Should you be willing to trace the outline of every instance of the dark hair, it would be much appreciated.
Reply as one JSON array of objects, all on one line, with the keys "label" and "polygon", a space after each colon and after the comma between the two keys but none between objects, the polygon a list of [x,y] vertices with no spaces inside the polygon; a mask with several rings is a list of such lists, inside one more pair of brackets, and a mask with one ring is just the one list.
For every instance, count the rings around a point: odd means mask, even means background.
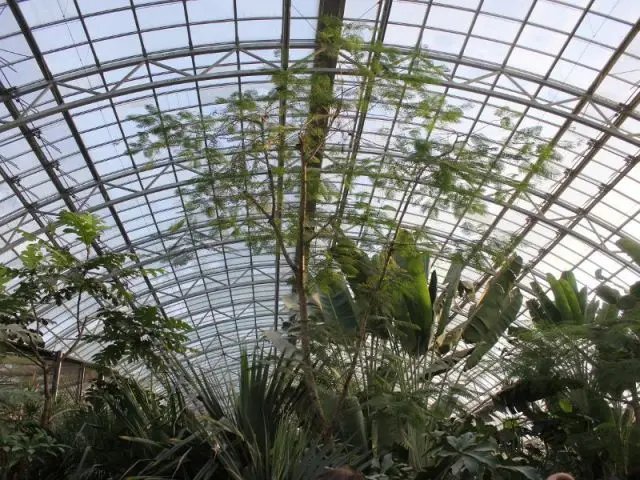
[{"label": "dark hair", "polygon": [[317,480],[364,480],[364,477],[362,473],[349,467],[343,467],[339,468],[330,470],[323,474],[318,477]]}]

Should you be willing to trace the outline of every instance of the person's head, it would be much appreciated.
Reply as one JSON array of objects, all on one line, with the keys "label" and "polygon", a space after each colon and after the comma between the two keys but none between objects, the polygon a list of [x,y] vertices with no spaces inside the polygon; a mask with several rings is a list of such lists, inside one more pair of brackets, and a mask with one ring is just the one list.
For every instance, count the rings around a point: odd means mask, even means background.
[{"label": "person's head", "polygon": [[330,470],[323,474],[318,477],[317,480],[364,480],[364,477],[362,473],[349,467],[343,467],[339,468]]},{"label": "person's head", "polygon": [[546,478],[548,479],[546,480],[575,480],[573,476],[567,473],[561,472],[557,473],[555,473]]}]

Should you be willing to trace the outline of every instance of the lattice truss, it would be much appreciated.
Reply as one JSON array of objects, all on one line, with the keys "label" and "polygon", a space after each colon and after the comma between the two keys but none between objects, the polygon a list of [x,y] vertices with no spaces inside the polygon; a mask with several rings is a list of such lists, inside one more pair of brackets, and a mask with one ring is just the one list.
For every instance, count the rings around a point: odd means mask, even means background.
[{"label": "lattice truss", "polygon": [[[460,219],[443,212],[437,216],[412,207],[404,221],[412,228],[427,228],[442,249],[435,265],[441,278],[449,267],[444,253],[453,242],[480,243],[492,238],[523,237],[518,249],[528,267],[520,280],[526,298],[533,275],[543,283],[545,274],[573,268],[579,281],[595,288],[594,272],[600,268],[607,279],[622,288],[634,282],[640,273],[614,246],[621,234],[640,239],[638,148],[640,144],[640,37],[640,3],[636,0],[410,0],[109,0],[0,0],[0,262],[15,264],[23,242],[18,229],[41,234],[60,209],[97,212],[110,227],[97,248],[136,252],[142,265],[163,267],[165,274],[130,285],[140,301],[159,305],[166,314],[189,319],[195,327],[190,340],[200,352],[195,360],[215,369],[234,370],[242,346],[252,344],[278,322],[287,273],[283,260],[271,254],[258,254],[241,241],[220,237],[204,243],[193,236],[202,225],[188,223],[180,230],[169,232],[169,226],[186,216],[175,189],[193,178],[194,172],[168,154],[149,165],[144,156],[125,153],[136,131],[128,116],[142,113],[146,104],[168,112],[184,109],[207,113],[216,98],[248,90],[269,91],[271,74],[312,54],[319,17],[335,11],[348,22],[358,22],[384,37],[384,43],[405,49],[426,48],[432,60],[449,71],[439,88],[452,104],[465,106],[463,121],[456,127],[465,135],[481,132],[490,137],[497,130],[495,110],[503,106],[520,113],[518,126],[542,125],[543,138],[573,145],[562,149],[555,179],[538,181],[511,201],[498,201],[487,191],[488,213],[484,216],[466,214]],[[349,153],[357,157],[383,152],[408,128],[387,111],[372,109],[368,112],[345,112],[353,141]],[[73,310],[63,305],[46,314],[55,321],[45,339],[52,348],[66,343],[75,323]],[[499,383],[490,359],[472,371],[468,378],[480,400]],[[364,183],[353,188],[368,192],[371,203],[401,208],[402,191],[390,202],[373,185]],[[489,263],[485,271],[466,267],[462,278],[475,282],[480,290],[490,277]],[[167,252],[172,248],[194,256],[184,265]],[[90,359],[97,346],[86,345],[75,354]],[[337,78],[352,67],[346,59],[339,59]],[[83,316],[97,307],[92,298],[83,301]],[[499,343],[490,354],[496,357],[506,345]],[[358,77],[341,78],[358,86]]]}]

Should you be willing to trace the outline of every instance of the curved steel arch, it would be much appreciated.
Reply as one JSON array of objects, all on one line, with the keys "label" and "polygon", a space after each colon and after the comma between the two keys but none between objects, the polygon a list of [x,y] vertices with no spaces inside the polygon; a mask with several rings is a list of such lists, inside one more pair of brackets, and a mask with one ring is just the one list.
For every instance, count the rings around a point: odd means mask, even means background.
[{"label": "curved steel arch", "polygon": [[[572,230],[555,221],[537,213],[514,205],[509,206],[506,201],[499,201],[493,197],[484,195],[482,199],[487,202],[509,208],[527,217],[549,226],[556,231],[565,233],[598,250],[602,250],[606,254],[628,268],[640,274],[640,268],[618,253],[603,249],[601,245],[579,233]],[[189,185],[189,180],[150,188],[146,190],[121,196],[113,200],[88,208],[87,211],[96,211],[146,195],[173,189]],[[554,202],[573,213],[578,218],[583,218],[614,234],[618,228],[591,214],[561,200],[557,198]],[[75,193],[95,189],[99,184],[95,182],[89,182],[71,191]],[[542,192],[530,186],[527,191],[541,199],[550,200],[550,194]],[[8,249],[13,248],[23,241],[18,240],[0,249],[0,253]],[[54,202],[58,198],[52,197],[50,201],[36,204],[35,208],[42,209],[49,203]],[[169,160],[156,164],[157,169],[174,163]],[[143,248],[144,242],[132,242],[131,245],[134,249]],[[131,171],[120,171],[115,178],[131,175]],[[221,242],[221,245],[243,242],[242,240]],[[179,252],[194,251],[201,247],[196,246],[192,249],[179,250]],[[24,213],[20,212],[8,217],[12,219],[17,218]],[[155,262],[145,260],[138,265],[148,265]],[[107,178],[102,184],[110,182],[113,178]],[[155,238],[160,239],[164,235],[158,234]],[[42,228],[37,232],[42,232],[46,229]],[[368,149],[361,149],[366,153]],[[129,249],[125,245],[124,250]]]},{"label": "curved steel arch", "polygon": [[[68,102],[60,101],[57,106],[52,107],[21,116],[15,114],[13,120],[0,125],[0,133],[17,127],[21,127],[31,122],[98,102],[151,89],[157,89],[187,83],[219,79],[255,76],[271,75],[281,70],[272,68],[261,70],[253,70],[242,73],[236,70],[227,72],[198,74],[164,80],[152,81],[146,84],[120,88],[104,93],[97,93],[92,96]],[[608,134],[640,148],[640,140],[620,130],[595,121],[570,112],[551,103],[543,103],[532,99],[495,90],[472,85],[463,81],[443,80],[440,85],[480,95],[497,98],[525,106],[534,108],[575,122]],[[309,72],[360,76],[356,70],[345,70],[339,69],[310,69]],[[11,100],[6,98],[4,102],[7,106]],[[633,110],[629,110],[627,115],[632,115]],[[575,100],[580,100],[588,97],[579,97]],[[617,104],[617,111],[622,108]]]},{"label": "curved steel arch", "polygon": [[[117,96],[116,92],[127,80],[115,83],[109,92],[100,92],[67,85],[67,83],[118,69],[132,67],[132,70],[122,79],[129,79],[131,75],[147,62],[156,66],[162,65],[162,61],[180,58],[187,58],[220,53],[226,58],[236,52],[256,51],[284,48],[280,42],[263,41],[259,43],[251,42],[242,42],[238,44],[219,45],[175,50],[132,57],[53,76],[51,80],[45,80],[12,89],[2,95],[3,100],[7,98],[14,99],[36,92],[40,95],[55,86],[63,86],[70,89],[93,95]],[[489,74],[504,74],[511,78],[524,80],[562,92],[578,99],[585,98],[597,105],[616,111],[623,107],[619,103],[598,95],[590,94],[586,91],[566,83],[544,77],[544,76],[509,67],[484,59],[454,55],[444,52],[427,49],[430,60],[450,63],[484,70]],[[310,50],[316,46],[314,41],[292,41],[289,45],[290,49]],[[278,66],[267,60],[262,62],[273,67],[273,71],[261,71],[261,75],[268,75],[280,70]],[[25,122],[45,117],[53,113],[21,118],[18,122]],[[20,124],[10,122],[0,127],[0,132],[14,127]],[[412,49],[399,45],[390,45],[405,53]],[[185,82],[197,76],[181,72]],[[640,120],[640,112],[630,112],[630,117]],[[236,72],[241,76],[259,74],[253,72]],[[202,79],[215,78],[206,76]],[[31,101],[37,105],[38,101]]]}]

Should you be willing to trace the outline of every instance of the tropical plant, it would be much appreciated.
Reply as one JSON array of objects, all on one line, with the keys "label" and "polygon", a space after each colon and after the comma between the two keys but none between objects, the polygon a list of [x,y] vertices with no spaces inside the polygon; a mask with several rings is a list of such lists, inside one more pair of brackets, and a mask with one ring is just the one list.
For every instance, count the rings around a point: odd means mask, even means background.
[{"label": "tropical plant", "polygon": [[[175,235],[188,228],[196,243],[215,237],[236,238],[256,249],[271,249],[290,268],[297,306],[297,333],[310,403],[325,432],[329,431],[312,367],[312,327],[308,313],[309,295],[315,291],[316,274],[332,261],[329,248],[343,235],[342,226],[360,226],[370,233],[365,240],[380,251],[378,280],[369,286],[371,298],[378,298],[391,261],[402,249],[401,226],[410,207],[482,213],[485,206],[480,194],[485,185],[495,189],[499,197],[510,189],[523,190],[536,175],[549,175],[547,161],[555,156],[553,148],[538,139],[539,127],[513,131],[513,111],[497,111],[497,123],[504,129],[510,147],[497,151],[487,139],[476,133],[462,140],[454,128],[464,112],[446,102],[444,95],[432,89],[447,73],[432,63],[421,50],[408,52],[387,47],[376,41],[365,42],[357,31],[334,18],[320,19],[316,51],[310,56],[273,76],[274,90],[264,93],[245,91],[220,100],[212,112],[202,115],[184,111],[169,114],[150,107],[146,114],[133,118],[139,130],[137,141],[131,144],[131,154],[144,153],[152,167],[170,150],[176,161],[185,162],[194,173],[192,180],[178,191],[187,206],[186,216],[169,229]],[[344,138],[348,111],[368,112],[375,105],[394,110],[399,121],[412,125],[406,136],[397,139],[386,153],[362,160],[356,143],[348,151],[336,144],[335,139]],[[420,336],[407,334],[405,347],[418,353],[427,349],[432,320],[428,314],[416,321],[418,315],[430,308],[418,256],[406,255],[415,287],[409,298],[410,308],[397,314],[406,315],[407,330],[417,327]],[[398,190],[409,188],[395,218],[368,203],[365,192],[354,202],[345,201],[357,178],[361,178],[381,189],[388,198],[396,198]],[[375,305],[363,306],[337,409],[341,410],[358,366],[358,354],[365,347],[369,322],[376,323]],[[338,77],[331,71],[340,57],[363,82],[361,92],[346,77]],[[500,174],[507,162],[528,173],[521,182]],[[330,175],[343,175],[343,190],[337,189]],[[323,68],[309,75],[307,64],[310,60]],[[179,260],[189,261],[188,257],[176,251]],[[437,195],[438,207],[429,200]],[[190,229],[196,223],[207,228]],[[339,205],[331,210],[323,206]]]},{"label": "tropical plant", "polygon": [[[315,52],[273,76],[274,89],[265,93],[244,91],[219,100],[210,113],[164,112],[152,108],[132,119],[140,130],[129,154],[146,156],[150,169],[168,153],[194,174],[177,192],[186,206],[185,217],[170,227],[168,235],[190,233],[198,249],[214,239],[233,238],[258,251],[275,252],[278,278],[282,258],[289,269],[294,290],[285,337],[277,338],[283,354],[276,358],[264,351],[241,355],[239,378],[233,381],[173,360],[170,353],[185,353],[188,327],[183,321],[165,317],[158,308],[137,305],[123,283],[140,272],[127,266],[135,257],[112,253],[89,256],[105,226],[93,215],[63,212],[58,224],[85,248],[81,259],[60,245],[55,225],[48,231],[49,241],[26,233],[21,269],[0,268],[0,284],[9,286],[0,293],[0,339],[10,350],[27,352],[43,370],[45,399],[41,423],[51,431],[38,430],[31,436],[57,457],[38,466],[34,457],[12,457],[11,464],[42,478],[160,478],[307,479],[346,465],[369,468],[371,475],[473,478],[501,478],[532,473],[514,461],[503,461],[498,443],[488,434],[441,429],[442,419],[460,411],[459,398],[469,393],[458,383],[463,371],[474,367],[511,326],[522,304],[522,295],[515,285],[523,264],[521,257],[504,258],[511,245],[493,250],[492,266],[500,271],[462,325],[450,329],[457,295],[473,301],[473,287],[460,278],[465,264],[480,266],[481,246],[455,246],[451,267],[440,287],[427,253],[433,246],[426,231],[408,231],[403,225],[411,210],[450,211],[457,216],[485,213],[484,188],[490,188],[498,199],[525,190],[537,175],[549,176],[548,161],[556,157],[553,147],[539,138],[541,127],[513,130],[514,113],[504,109],[496,112],[496,122],[504,131],[504,138],[490,140],[476,133],[460,138],[456,126],[464,113],[434,87],[448,74],[430,61],[422,50],[403,51],[363,40],[356,30],[332,18],[320,19]],[[86,405],[51,422],[49,367],[40,356],[47,307],[75,301],[77,328],[65,358],[84,340],[107,345],[95,359],[109,367],[126,360],[145,363],[164,391],[159,394],[118,376],[98,383],[86,397]],[[363,119],[375,108],[389,109],[408,130],[379,153],[365,153],[359,138],[347,138],[352,112]],[[356,181],[375,186],[388,199],[398,202],[398,208],[377,208]],[[98,299],[102,307],[95,316],[81,317],[80,304],[88,295]],[[557,311],[570,315],[573,327],[579,320],[575,302],[561,303],[558,291]],[[566,414],[569,409],[565,382],[557,407]],[[357,244],[347,238],[353,226],[363,229]],[[352,75],[334,75],[338,61],[343,62]],[[190,254],[175,250],[175,261],[190,262]],[[337,174],[343,180],[339,190],[333,180]],[[93,321],[102,327],[87,333]],[[504,139],[503,149],[492,147]]]},{"label": "tropical plant", "polygon": [[192,351],[185,346],[187,339],[185,333],[190,331],[191,327],[184,321],[174,318],[164,316],[157,306],[139,306],[131,310],[101,309],[97,312],[96,319],[102,326],[101,332],[86,335],[84,341],[97,343],[106,346],[94,356],[93,360],[99,365],[113,367],[123,360],[142,363],[149,369],[157,371],[163,368],[169,353],[182,354]]},{"label": "tropical plant", "polygon": [[[52,225],[48,228],[47,237],[41,238],[23,231],[23,236],[27,243],[20,256],[22,268],[0,267],[0,342],[3,350],[28,358],[42,370],[44,402],[41,423],[45,427],[48,423],[52,405],[52,388],[49,377],[51,365],[41,356],[41,350],[44,346],[43,334],[50,322],[43,313],[47,308],[73,301],[73,308],[76,314],[75,337],[60,356],[60,361],[72,354],[85,333],[90,317],[81,317],[81,303],[83,299],[92,296],[109,305],[117,306],[128,301],[129,297],[121,282],[103,273],[118,270],[118,278],[123,280],[136,275],[137,271],[123,267],[130,255],[124,254],[108,254],[90,258],[90,248],[105,228],[101,220],[93,215],[62,212],[59,216],[59,226]],[[63,244],[63,240],[78,241],[84,248],[83,256],[76,256]],[[9,282],[15,286],[8,290],[4,288]],[[62,238],[69,234],[71,238]]]},{"label": "tropical plant", "polygon": [[[398,237],[402,240],[388,264],[385,278],[379,288],[375,288],[382,267],[383,251],[370,258],[348,238],[341,238],[331,250],[332,262],[316,281],[317,289],[310,297],[309,312],[315,345],[314,355],[322,360],[324,369],[317,374],[321,396],[330,398],[329,416],[337,421],[346,421],[336,408],[335,393],[343,388],[343,373],[348,370],[365,314],[369,315],[366,330],[366,347],[359,358],[356,381],[352,382],[344,400],[353,426],[350,432],[364,432],[358,437],[367,438],[375,455],[382,457],[396,444],[401,443],[408,428],[415,424],[418,429],[428,430],[433,427],[434,418],[462,411],[458,398],[466,395],[465,389],[454,378],[438,378],[472,353],[476,346],[468,342],[463,346],[462,333],[473,328],[477,332],[480,325],[485,329],[469,340],[483,346],[492,345],[515,318],[519,304],[514,308],[505,308],[520,294],[512,288],[522,262],[516,257],[488,288],[488,294],[475,310],[481,313],[462,325],[454,335],[434,337],[439,324],[444,332],[455,296],[460,295],[466,300],[470,299],[467,289],[460,289],[461,264],[453,263],[445,279],[443,291],[438,297],[435,272],[428,276],[429,256],[417,246],[416,236],[402,229]],[[288,327],[289,338],[296,337],[297,301],[292,301],[287,312],[294,320]],[[277,347],[295,353],[295,348],[278,338]],[[443,357],[439,351],[445,344],[452,351]]]},{"label": "tropical plant", "polygon": [[147,455],[138,455],[136,463],[129,468],[128,473],[151,477],[168,476],[184,478],[279,479],[286,480],[314,478],[328,468],[361,461],[362,457],[352,451],[346,444],[319,444],[317,432],[311,433],[309,429],[313,423],[309,417],[302,371],[298,361],[293,361],[282,356],[274,358],[266,350],[256,350],[252,356],[242,353],[239,377],[237,383],[214,377],[189,365],[173,363],[168,399],[175,395],[189,400],[181,405],[176,418],[172,420],[172,434],[168,438],[164,427],[159,438],[147,430],[138,428],[136,422],[123,439],[127,442],[149,448]]},{"label": "tropical plant", "polygon": [[35,471],[55,460],[57,456],[64,452],[67,446],[58,442],[52,435],[32,420],[23,420],[11,421],[1,420],[0,425],[0,479],[7,480],[32,478],[29,473]]},{"label": "tropical plant", "polygon": [[542,478],[537,471],[531,467],[507,462],[499,456],[499,450],[497,442],[491,437],[482,436],[472,431],[468,431],[457,436],[443,434],[437,447],[428,452],[430,466],[416,475],[416,480],[424,480],[431,479],[442,480],[446,478],[467,479],[475,479],[490,478],[494,479],[527,478],[531,480]]},{"label": "tropical plant", "polygon": [[[546,276],[554,298],[549,297],[537,281],[531,285],[536,297],[526,302],[533,322],[533,329],[519,329],[513,340],[517,351],[507,359],[509,372],[513,381],[494,397],[493,406],[523,413],[532,424],[531,431],[544,442],[541,464],[550,469],[570,465],[574,472],[585,478],[602,478],[613,474],[625,479],[636,467],[633,452],[639,448],[640,431],[636,406],[638,376],[636,366],[639,357],[638,320],[633,286],[625,297],[604,283],[596,291],[606,302],[601,304],[596,298],[589,300],[586,288],[579,288],[571,272],[563,272],[559,278]],[[618,245],[630,248],[631,258],[635,242],[626,239]]]},{"label": "tropical plant", "polygon": [[508,261],[493,279],[487,288],[484,295],[475,308],[471,309],[468,320],[459,327],[447,333],[440,345],[440,349],[448,350],[453,342],[461,338],[467,343],[475,346],[465,363],[465,369],[469,369],[478,364],[480,360],[495,344],[515,320],[520,310],[523,297],[519,290],[515,285],[523,264],[522,258],[516,255]]},{"label": "tropical plant", "polygon": [[[182,352],[187,338],[185,334],[190,328],[183,322],[164,317],[153,307],[138,306],[123,282],[144,273],[156,274],[155,270],[140,270],[126,265],[136,258],[131,254],[114,253],[102,250],[100,255],[91,256],[91,250],[106,227],[98,217],[89,213],[74,213],[65,211],[60,213],[58,223],[50,225],[42,237],[23,231],[26,245],[19,257],[23,266],[19,268],[0,265],[0,347],[2,352],[23,357],[37,366],[42,372],[44,398],[40,425],[47,426],[51,415],[55,388],[50,379],[53,363],[47,360],[43,336],[52,320],[46,318],[47,311],[66,302],[75,314],[74,331],[69,333],[70,339],[55,360],[60,363],[73,354],[80,342],[93,340],[111,344],[96,358],[111,365],[123,358],[146,361],[150,367],[159,365],[158,355],[163,351]],[[82,301],[92,297],[101,306],[96,314],[83,314]],[[80,254],[71,253],[74,241],[83,246]],[[97,324],[99,329],[90,334],[89,327]]]},{"label": "tropical plant", "polygon": [[[600,285],[596,291],[599,297],[604,301],[596,321],[601,327],[593,335],[597,349],[597,360],[594,373],[599,384],[602,388],[616,396],[620,396],[624,391],[629,391],[632,398],[632,405],[635,413],[636,421],[640,426],[640,401],[638,397],[638,383],[640,383],[640,280],[631,286],[625,295],[620,294],[617,290],[605,284]],[[632,259],[635,264],[640,266],[640,244],[632,239],[624,237],[615,243]]]},{"label": "tropical plant", "polygon": [[[95,382],[88,391],[82,405],[56,415],[49,434],[66,447],[63,452],[41,467],[32,464],[31,478],[54,479],[64,478],[75,479],[90,479],[121,478],[138,473],[162,451],[172,446],[173,439],[185,434],[187,422],[192,417],[179,390],[168,390],[163,394],[155,393],[131,380],[116,376]],[[207,443],[191,444],[192,462],[181,469],[177,465],[161,474],[170,476],[172,471],[183,478],[190,478],[189,468],[195,468],[193,459],[200,458],[200,464],[206,463],[211,451]]]},{"label": "tropical plant", "polygon": [[[459,288],[462,265],[454,260],[443,282],[445,289],[437,295],[437,276],[434,269],[429,276],[430,255],[418,249],[416,237],[405,230],[401,230],[397,247],[387,269],[386,276],[379,289],[373,293],[371,287],[380,275],[380,255],[369,258],[348,239],[341,239],[330,253],[340,272],[333,268],[327,276],[328,280],[312,298],[311,314],[324,326],[338,326],[343,332],[352,333],[360,328],[362,312],[369,308],[371,317],[366,332],[373,340],[396,342],[395,347],[412,356],[422,357],[428,352],[433,355],[426,373],[432,377],[442,373],[470,355],[465,368],[472,368],[514,321],[521,305],[522,297],[514,283],[522,265],[522,260],[517,256],[507,263],[488,287],[485,295],[475,307],[470,309],[469,319],[457,328],[444,332],[450,320],[451,307],[457,295],[469,300],[468,290]],[[322,342],[335,342],[344,337],[331,330],[328,336],[320,337]],[[462,339],[466,345],[462,350],[456,350]],[[383,301],[377,300],[374,294],[378,295]],[[443,357],[451,350],[451,355]]]}]

